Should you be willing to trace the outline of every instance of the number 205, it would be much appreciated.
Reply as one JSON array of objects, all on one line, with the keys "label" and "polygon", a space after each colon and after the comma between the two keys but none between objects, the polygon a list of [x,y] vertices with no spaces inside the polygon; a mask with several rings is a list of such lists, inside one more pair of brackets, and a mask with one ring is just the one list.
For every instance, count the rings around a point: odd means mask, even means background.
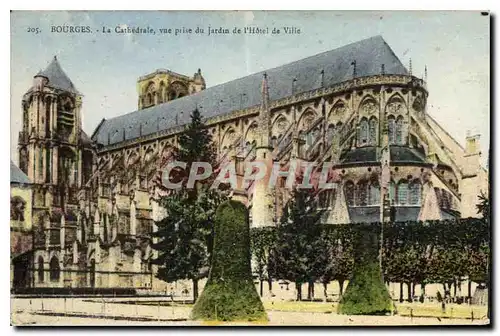
[{"label": "number 205", "polygon": [[28,27],[27,31],[28,33],[32,33],[37,34],[41,32],[40,29],[41,28],[35,27],[37,28],[33,27]]}]

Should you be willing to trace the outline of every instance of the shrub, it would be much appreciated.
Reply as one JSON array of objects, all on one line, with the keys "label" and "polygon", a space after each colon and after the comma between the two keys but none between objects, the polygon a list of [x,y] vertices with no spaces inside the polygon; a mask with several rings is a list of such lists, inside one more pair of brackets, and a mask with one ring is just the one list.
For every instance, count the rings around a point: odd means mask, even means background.
[{"label": "shrub", "polygon": [[340,301],[338,310],[339,314],[354,315],[384,315],[390,313],[393,304],[389,293],[383,281],[378,258],[378,232],[372,228],[374,226],[360,224],[356,229],[355,246],[355,261],[352,280],[350,280],[346,290]]},{"label": "shrub", "polygon": [[192,315],[193,319],[229,321],[250,321],[267,320],[267,315],[253,282],[250,263],[250,239],[247,208],[241,203],[234,201],[226,201],[220,205],[216,212],[215,227],[215,236],[211,268],[208,281],[201,295],[193,308]]}]

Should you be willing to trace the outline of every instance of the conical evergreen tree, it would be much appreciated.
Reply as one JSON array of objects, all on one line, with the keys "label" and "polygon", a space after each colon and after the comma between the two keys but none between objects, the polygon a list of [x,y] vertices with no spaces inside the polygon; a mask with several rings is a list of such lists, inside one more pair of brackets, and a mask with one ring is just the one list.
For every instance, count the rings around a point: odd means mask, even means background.
[{"label": "conical evergreen tree", "polygon": [[209,188],[213,179],[198,181],[194,188],[188,189],[186,185],[193,162],[204,162],[213,165],[215,156],[211,137],[203,122],[199,109],[195,109],[191,116],[191,122],[187,126],[185,132],[179,137],[179,147],[175,154],[175,161],[186,162],[186,169],[174,171],[170,178],[182,183],[183,187],[174,193],[164,197],[159,202],[165,209],[168,216],[156,223],[158,230],[155,234],[159,242],[152,247],[159,251],[158,259],[152,261],[160,266],[156,277],[168,282],[186,279],[193,281],[193,297],[196,302],[198,295],[198,281],[208,275],[213,234],[213,221],[216,208],[226,198],[223,194]]},{"label": "conical evergreen tree", "polygon": [[354,231],[355,235],[354,242],[354,265],[353,276],[348,285],[345,293],[340,300],[338,310],[340,314],[353,315],[384,315],[390,313],[392,308],[392,300],[383,280],[378,258],[379,252],[379,243],[380,225],[370,224],[356,224]]},{"label": "conical evergreen tree", "polygon": [[231,200],[223,203],[219,206],[216,216],[215,239],[213,262],[211,266],[209,278],[203,292],[193,308],[192,313],[193,319],[202,320],[241,321],[267,321],[267,316],[252,279],[250,260],[250,233],[248,219],[248,209],[240,202]]}]

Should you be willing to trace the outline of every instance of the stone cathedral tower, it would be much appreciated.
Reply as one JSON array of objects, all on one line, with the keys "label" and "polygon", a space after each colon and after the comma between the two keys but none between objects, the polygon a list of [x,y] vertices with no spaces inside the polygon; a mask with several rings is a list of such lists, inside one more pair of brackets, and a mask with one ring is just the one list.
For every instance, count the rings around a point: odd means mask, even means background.
[{"label": "stone cathedral tower", "polygon": [[21,170],[26,173],[35,186],[34,195],[35,204],[47,208],[50,212],[52,207],[60,208],[64,213],[73,204],[76,210],[78,191],[90,176],[92,169],[93,154],[90,140],[82,130],[81,112],[82,102],[82,97],[61,67],[55,56],[48,67],[34,76],[33,85],[23,97],[22,103],[23,109],[23,122],[22,130],[19,135],[19,162]]}]

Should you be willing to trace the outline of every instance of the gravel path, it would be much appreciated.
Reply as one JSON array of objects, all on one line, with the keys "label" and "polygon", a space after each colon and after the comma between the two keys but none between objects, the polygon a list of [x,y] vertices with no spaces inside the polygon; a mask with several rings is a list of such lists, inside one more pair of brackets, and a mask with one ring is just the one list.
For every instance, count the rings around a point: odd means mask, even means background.
[{"label": "gravel path", "polygon": [[[95,301],[91,303],[82,298],[65,300],[61,298],[49,299],[22,299],[16,298],[11,300],[11,325],[58,325],[62,326],[81,325],[149,325],[193,326],[198,325],[222,325],[222,323],[206,323],[198,321],[189,321],[190,307],[168,307],[124,304]],[[313,326],[351,326],[426,325],[483,325],[488,324],[490,320],[441,319],[435,318],[413,318],[398,316],[353,316],[319,313],[268,311],[269,321],[266,325]],[[224,325],[253,325],[250,323],[224,323]]]}]

